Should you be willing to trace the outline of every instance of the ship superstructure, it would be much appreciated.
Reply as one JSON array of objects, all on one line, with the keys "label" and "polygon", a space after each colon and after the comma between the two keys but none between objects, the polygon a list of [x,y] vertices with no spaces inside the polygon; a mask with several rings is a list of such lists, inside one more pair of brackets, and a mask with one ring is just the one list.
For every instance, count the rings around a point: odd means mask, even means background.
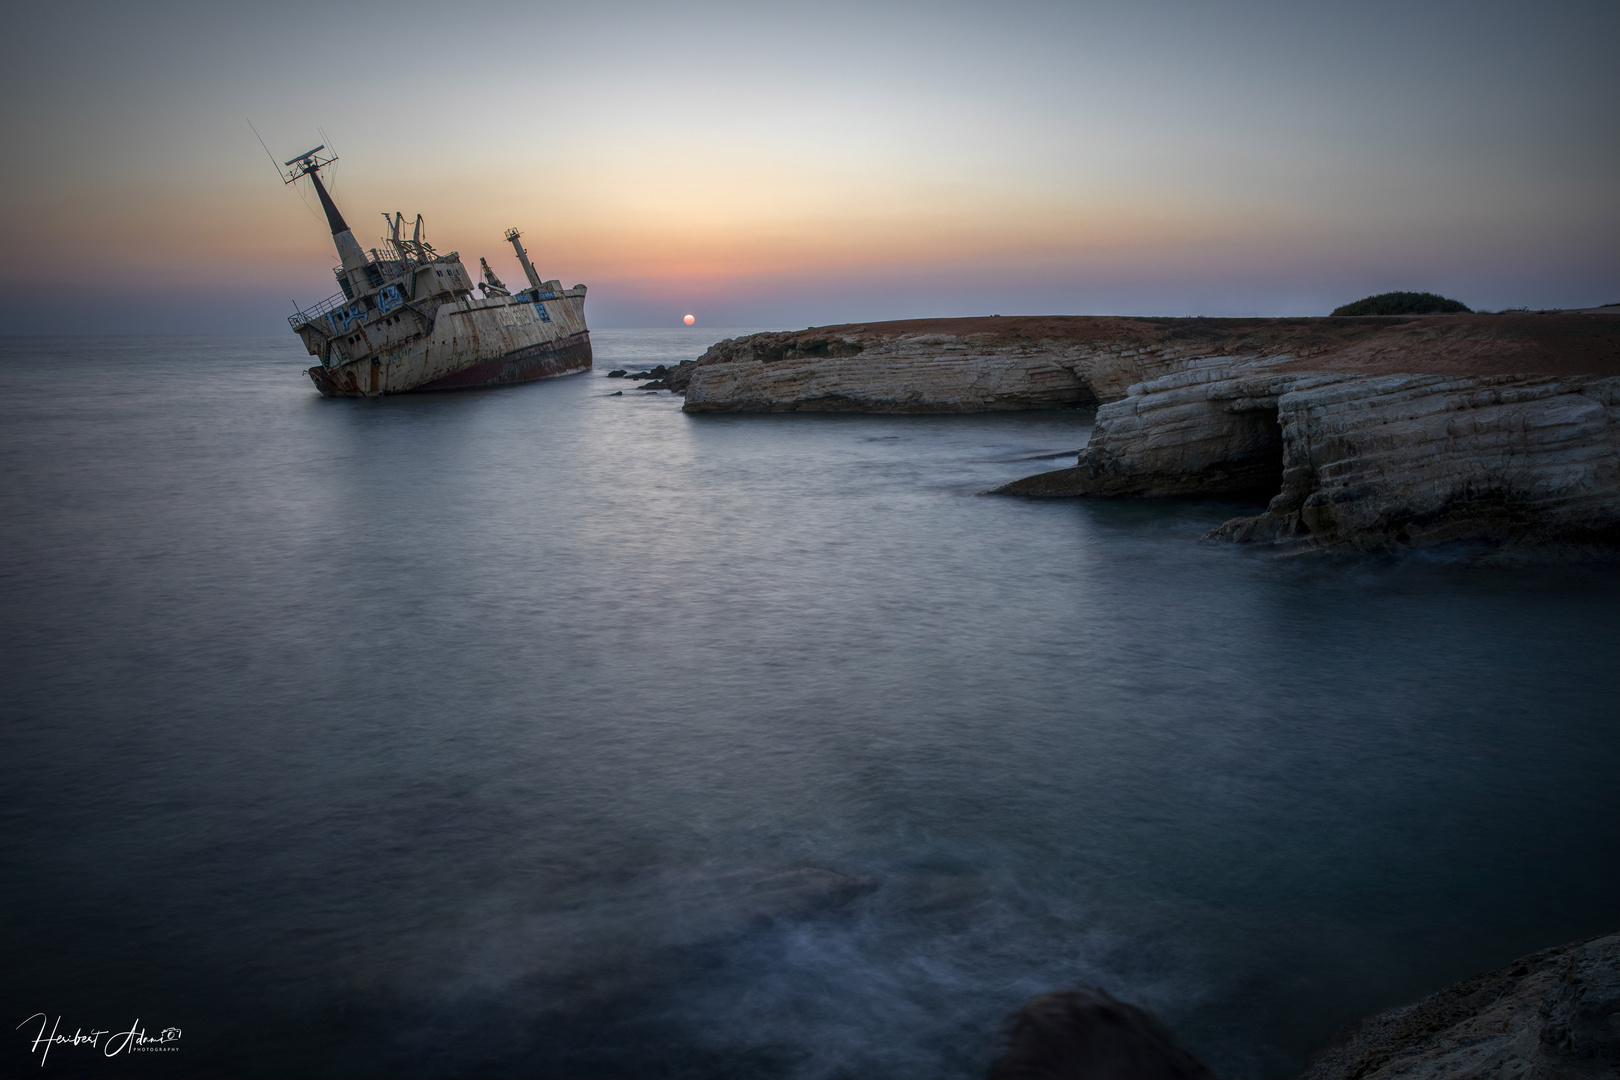
[{"label": "ship superstructure", "polygon": [[492,386],[584,371],[592,365],[591,348],[583,310],[585,285],[564,289],[559,280],[541,280],[515,228],[506,232],[528,280],[528,288],[509,291],[481,257],[482,280],[475,283],[455,252],[439,254],[424,240],[422,215],[416,216],[409,239],[404,236],[404,214],[384,214],[388,230],[379,247],[362,249],[322,181],[319,171],[337,160],[321,146],[286,162],[288,183],[309,178],[325,212],[341,264],[333,270],[341,291],[314,307],[290,317],[289,322],[318,364],[307,371],[318,390],[326,396],[365,396]]}]

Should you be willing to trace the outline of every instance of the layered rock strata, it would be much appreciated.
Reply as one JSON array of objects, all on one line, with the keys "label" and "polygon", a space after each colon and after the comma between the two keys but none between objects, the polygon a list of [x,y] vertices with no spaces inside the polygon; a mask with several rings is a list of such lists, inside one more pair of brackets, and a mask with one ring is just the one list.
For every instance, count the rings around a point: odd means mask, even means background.
[{"label": "layered rock strata", "polygon": [[1300,1080],[1468,1080],[1493,1076],[1521,1080],[1610,1080],[1620,1074],[1620,933],[1537,952],[1499,970],[1459,982],[1420,1002],[1363,1020],[1307,1070]]},{"label": "layered rock strata", "polygon": [[1284,365],[1219,358],[1132,388],[1126,399],[1099,408],[1094,434],[1075,467],[1030,477],[1001,489],[1006,493],[1042,496],[1178,496],[1270,498],[1265,514],[1228,521],[1211,534],[1213,538],[1370,549],[1461,541],[1580,541],[1612,543],[1620,539],[1620,378],[1537,375],[1377,375],[1280,370]]},{"label": "layered rock strata", "polygon": [[904,335],[865,339],[857,332],[813,337],[789,334],[761,335],[718,343],[693,365],[686,387],[686,411],[780,412],[784,411],[961,412],[1048,408],[1094,401],[1093,391],[1075,370],[1089,360],[1069,343],[1045,342],[1027,345],[935,335]]}]

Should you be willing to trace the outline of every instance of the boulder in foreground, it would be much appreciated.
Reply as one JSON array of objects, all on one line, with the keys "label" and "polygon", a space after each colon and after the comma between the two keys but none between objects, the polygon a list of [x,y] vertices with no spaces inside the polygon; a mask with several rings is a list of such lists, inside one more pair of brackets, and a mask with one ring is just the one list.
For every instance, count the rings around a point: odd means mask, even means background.
[{"label": "boulder in foreground", "polygon": [[1119,1001],[1097,987],[1043,993],[1027,1002],[1006,1024],[1007,1049],[989,1069],[988,1080],[1216,1080],[1211,1073],[1176,1042],[1166,1026],[1147,1010]]}]

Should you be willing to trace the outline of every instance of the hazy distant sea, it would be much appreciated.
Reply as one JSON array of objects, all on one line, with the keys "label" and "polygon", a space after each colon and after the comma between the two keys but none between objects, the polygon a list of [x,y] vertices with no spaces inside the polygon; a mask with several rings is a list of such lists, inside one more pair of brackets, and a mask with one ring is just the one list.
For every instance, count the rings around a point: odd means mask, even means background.
[{"label": "hazy distant sea", "polygon": [[[0,905],[6,1076],[968,1077],[983,1073],[1000,1019],[1031,993],[1083,980],[1152,1007],[1227,1080],[1284,1075],[1343,1022],[1540,947],[1617,927],[1620,895],[1620,578],[1586,570],[1480,571],[1429,559],[1322,564],[1198,542],[1203,530],[1244,508],[1206,503],[1033,502],[978,496],[993,484],[1068,461],[1089,434],[1084,412],[964,417],[684,416],[670,394],[645,395],[605,371],[689,358],[727,330],[597,332],[594,373],[490,392],[344,402],[316,397],[295,339],[5,339],[0,342]],[[57,1046],[43,1071],[18,1024],[39,1011],[83,1031],[180,1028],[170,1051],[136,1054]]]}]

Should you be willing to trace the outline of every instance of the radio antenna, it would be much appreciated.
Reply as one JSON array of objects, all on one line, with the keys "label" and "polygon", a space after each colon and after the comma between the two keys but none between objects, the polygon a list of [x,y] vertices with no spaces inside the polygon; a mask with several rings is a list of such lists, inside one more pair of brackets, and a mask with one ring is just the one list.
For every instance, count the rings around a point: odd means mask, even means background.
[{"label": "radio antenna", "polygon": [[268,147],[257,131],[250,119],[247,121],[256,138],[260,143],[277,174],[281,179],[281,168],[276,165],[273,155],[268,149]]},{"label": "radio antenna", "polygon": [[[317,130],[323,141],[323,145],[330,148],[331,159],[334,163],[337,159],[336,151],[334,145],[325,132],[323,126],[318,126]],[[327,174],[332,183],[332,188],[335,192],[337,182],[334,169]]]},{"label": "radio antenna", "polygon": [[[251,129],[265,151],[279,179],[286,180],[282,172],[282,167],[276,164],[273,155],[251,121],[247,120]],[[294,189],[303,204],[309,212],[319,220],[322,214],[311,206],[301,190]]]}]

